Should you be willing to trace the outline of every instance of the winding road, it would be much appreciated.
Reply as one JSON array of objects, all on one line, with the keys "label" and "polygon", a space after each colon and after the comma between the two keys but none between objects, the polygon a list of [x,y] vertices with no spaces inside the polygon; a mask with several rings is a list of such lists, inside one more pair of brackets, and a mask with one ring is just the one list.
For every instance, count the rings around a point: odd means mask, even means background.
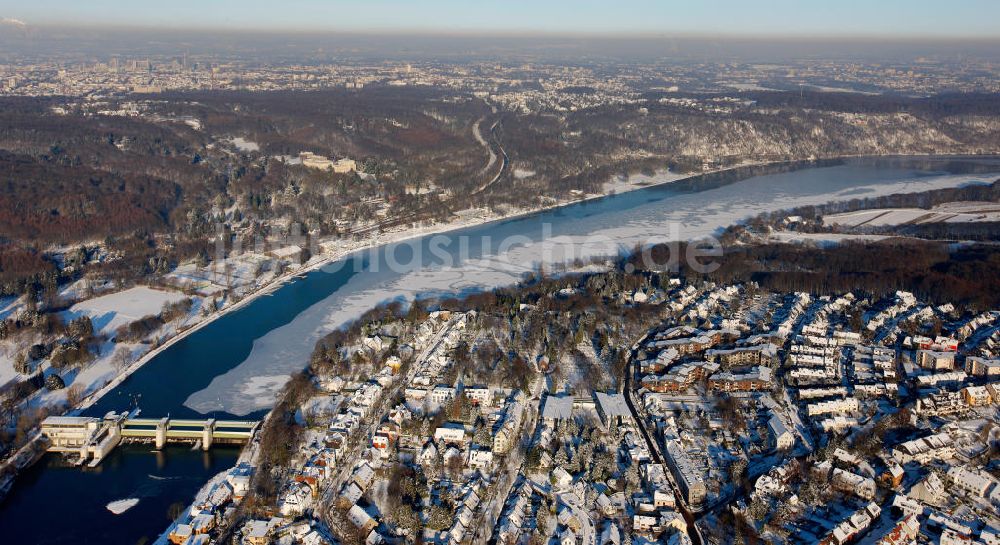
[{"label": "winding road", "polygon": [[[481,124],[486,121],[488,117],[483,117],[473,125],[473,135],[476,140],[489,151],[489,159],[486,165],[479,173],[484,176],[488,176],[500,156],[501,160],[500,169],[491,177],[480,185],[473,191],[465,197],[469,197],[481,194],[493,186],[502,179],[509,169],[510,163],[508,154],[500,144],[495,132],[501,124],[500,120],[494,121],[489,130],[489,140],[484,137],[480,128]],[[432,217],[431,213],[426,208],[417,210],[403,216],[352,229],[346,234],[350,236],[364,236],[397,225],[416,222]]]},{"label": "winding road", "polygon": [[490,158],[486,166],[483,170],[483,174],[488,174],[488,172],[495,163],[498,156],[501,158],[501,165],[499,171],[490,179],[476,189],[471,195],[479,194],[490,188],[500,180],[509,168],[509,158],[505,150],[500,144],[496,134],[497,127],[501,124],[500,120],[495,121],[491,126],[489,132],[490,138],[488,142],[481,134],[480,125],[487,119],[484,117],[474,125],[473,132],[477,141],[488,149]]}]

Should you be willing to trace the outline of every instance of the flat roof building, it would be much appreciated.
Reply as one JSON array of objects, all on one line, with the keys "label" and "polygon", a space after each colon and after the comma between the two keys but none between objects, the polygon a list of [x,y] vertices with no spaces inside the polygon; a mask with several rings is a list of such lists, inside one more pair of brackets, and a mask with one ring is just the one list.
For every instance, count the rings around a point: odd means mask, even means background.
[{"label": "flat roof building", "polygon": [[547,395],[545,401],[542,413],[542,417],[546,422],[553,423],[568,420],[572,417],[573,401],[573,397],[568,395]]},{"label": "flat roof building", "polygon": [[631,414],[628,409],[624,395],[617,393],[608,394],[601,392],[595,392],[597,411],[605,425],[610,428],[614,426],[619,426],[630,419]]}]

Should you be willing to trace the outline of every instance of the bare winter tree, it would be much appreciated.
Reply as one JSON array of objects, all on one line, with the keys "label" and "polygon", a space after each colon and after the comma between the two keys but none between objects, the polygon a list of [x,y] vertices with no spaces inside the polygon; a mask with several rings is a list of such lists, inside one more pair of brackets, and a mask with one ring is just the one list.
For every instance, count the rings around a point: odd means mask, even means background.
[{"label": "bare winter tree", "polygon": [[112,358],[112,362],[116,369],[120,371],[126,368],[133,363],[134,359],[131,349],[124,346],[118,346],[116,349]]}]

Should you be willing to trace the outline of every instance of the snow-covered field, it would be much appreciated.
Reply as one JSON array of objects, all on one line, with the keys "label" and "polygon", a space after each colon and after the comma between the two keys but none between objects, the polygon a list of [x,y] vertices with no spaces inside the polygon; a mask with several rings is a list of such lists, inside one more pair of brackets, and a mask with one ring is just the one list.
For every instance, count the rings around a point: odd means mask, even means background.
[{"label": "snow-covered field", "polygon": [[209,296],[223,292],[229,286],[239,291],[265,284],[274,278],[273,271],[269,270],[261,273],[258,278],[257,273],[266,268],[270,258],[262,254],[246,253],[227,258],[223,262],[205,267],[199,267],[193,262],[183,263],[174,270],[166,275],[165,279],[172,285],[196,290],[200,295]]},{"label": "snow-covered field", "polygon": [[6,346],[0,348],[0,386],[4,385],[20,375],[15,371],[13,366],[14,358],[12,347]]},{"label": "snow-covered field", "polygon": [[878,241],[893,237],[883,235],[851,234],[817,233],[803,233],[791,231],[778,231],[771,233],[768,237],[769,240],[774,242],[793,243],[812,243],[822,247],[833,246],[841,243],[845,241]]},{"label": "snow-covered field", "polygon": [[411,300],[416,294],[447,293],[516,283],[524,273],[534,270],[539,263],[561,263],[569,258],[607,256],[643,243],[674,240],[689,240],[714,234],[721,228],[761,213],[849,199],[859,195],[874,196],[924,191],[975,182],[989,183],[993,175],[952,175],[928,176],[924,173],[898,171],[894,176],[885,170],[857,165],[846,165],[761,177],[705,191],[649,200],[622,210],[596,204],[584,214],[553,219],[548,234],[531,219],[520,227],[516,221],[499,223],[484,230],[496,241],[517,235],[523,238],[500,251],[490,250],[484,256],[451,264],[396,272],[384,270],[354,275],[344,287],[300,313],[293,321],[255,340],[250,354],[243,363],[214,379],[206,388],[189,396],[184,405],[203,412],[219,410],[242,415],[271,405],[277,388],[262,388],[264,381],[254,381],[253,377],[264,377],[274,385],[273,377],[287,376],[303,367],[318,339],[379,303],[393,299]]},{"label": "snow-covered field", "polygon": [[[137,367],[132,364],[148,352],[150,347],[149,343],[118,343],[105,341],[93,350],[94,358],[76,368],[58,369],[51,367],[47,360],[41,364],[44,375],[59,374],[68,388],[51,391],[44,388],[35,393],[27,402],[34,406],[56,406],[66,402],[68,389],[72,387],[85,395],[92,394],[118,378],[124,369],[133,370]],[[130,289],[81,301],[62,313],[63,320],[67,322],[80,316],[91,317],[96,333],[111,334],[119,327],[146,316],[159,314],[165,304],[181,301],[188,297],[182,293],[145,287],[136,287]],[[176,319],[151,333],[150,338],[162,339],[175,336],[181,328],[189,327],[205,319],[201,312],[203,299],[196,297],[187,315]],[[37,342],[42,338],[21,339],[18,347],[9,342],[0,344],[0,385],[18,377],[13,368],[14,357],[18,350],[24,350],[26,343]],[[65,287],[66,296],[80,296],[90,291],[87,286],[78,282]],[[95,286],[100,291],[108,290],[109,286]]]},{"label": "snow-covered field", "polygon": [[955,202],[939,205],[928,210],[915,208],[896,208],[864,210],[824,216],[823,221],[825,225],[839,225],[847,227],[870,226],[886,226],[910,224],[921,224],[947,222],[951,223],[1000,221],[1000,203],[978,202]]},{"label": "snow-covered field", "polygon": [[733,82],[719,82],[731,88],[740,91],[777,91],[774,89],[762,86],[757,83]]},{"label": "snow-covered field", "polygon": [[826,216],[824,218],[824,225],[839,225],[851,227],[857,227],[865,225],[875,226],[896,225],[915,222],[928,215],[928,211],[920,209],[876,209]]},{"label": "snow-covered field", "polygon": [[516,179],[524,179],[529,178],[535,175],[537,173],[533,170],[517,168],[513,168],[513,174]]},{"label": "snow-covered field", "polygon": [[[84,315],[91,317],[96,333],[113,334],[117,328],[145,316],[158,314],[165,303],[181,301],[186,298],[184,294],[141,287],[138,287],[86,300],[76,304],[61,314],[66,322]],[[95,359],[79,368],[60,372],[44,364],[43,370],[46,375],[58,372],[68,386],[76,386],[86,393],[93,392],[114,378],[125,364],[133,361],[148,348],[142,344],[119,344],[104,342],[96,351]],[[6,343],[0,346],[0,385],[20,376],[13,369],[14,356],[19,348]],[[51,391],[42,388],[32,399],[31,403],[37,405],[62,404],[66,399],[66,389]],[[115,354],[120,349],[127,349],[132,353],[127,362],[122,361],[121,353]],[[176,324],[169,324],[158,333],[173,333]],[[197,303],[191,313],[197,312]]]},{"label": "snow-covered field", "polygon": [[992,202],[973,202],[964,201],[956,202],[944,203],[933,208],[932,211],[944,213],[958,213],[981,218],[980,221],[995,221],[1000,220],[1000,203]]},{"label": "snow-covered field", "polygon": [[95,331],[106,334],[113,334],[116,329],[146,316],[158,314],[166,303],[172,303],[184,300],[187,296],[182,293],[158,290],[142,286],[83,301],[72,306],[69,310],[65,311],[63,318],[66,322],[81,316],[89,316],[93,323]]}]

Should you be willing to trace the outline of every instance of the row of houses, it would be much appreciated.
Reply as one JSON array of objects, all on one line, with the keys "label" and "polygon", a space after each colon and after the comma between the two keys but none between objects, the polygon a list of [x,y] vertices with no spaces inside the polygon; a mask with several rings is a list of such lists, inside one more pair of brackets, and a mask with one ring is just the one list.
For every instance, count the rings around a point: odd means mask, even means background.
[{"label": "row of houses", "polygon": [[707,496],[707,489],[703,473],[692,461],[679,439],[675,436],[665,436],[664,441],[664,453],[675,481],[686,501],[696,509],[703,504]]},{"label": "row of houses", "polygon": [[925,395],[919,398],[916,403],[915,410],[918,414],[925,416],[943,416],[962,413],[977,407],[988,407],[993,405],[1000,404],[1000,384],[993,383],[983,386],[968,386],[956,392],[950,391],[942,391]]},{"label": "row of houses", "polygon": [[224,479],[211,484],[207,492],[196,499],[183,515],[178,519],[167,533],[167,540],[175,545],[203,545],[210,542],[210,533],[222,522],[231,518],[237,506],[249,491],[251,479],[254,469],[249,463],[242,462],[227,472]]},{"label": "row of houses", "polygon": [[965,371],[968,375],[976,377],[1000,377],[1000,359],[990,359],[974,356],[970,356],[966,358]]},{"label": "row of houses", "polygon": [[948,432],[940,432],[926,437],[908,441],[899,444],[891,450],[892,457],[896,462],[902,465],[912,462],[924,464],[937,460],[947,461],[955,456],[954,439]]},{"label": "row of houses", "polygon": [[864,326],[869,332],[874,332],[891,320],[899,316],[913,308],[917,305],[917,299],[912,293],[903,291],[897,291],[895,295],[895,299],[893,304],[884,310],[871,317]]},{"label": "row of houses", "polygon": [[806,412],[809,417],[820,415],[833,414],[855,413],[859,411],[860,407],[860,403],[858,399],[853,397],[848,397],[840,399],[836,399],[807,404],[806,407]]},{"label": "row of houses", "polygon": [[725,392],[742,391],[756,391],[771,389],[773,376],[771,367],[759,366],[740,371],[716,373],[711,376],[708,381],[708,387],[712,390]]},{"label": "row of houses", "polygon": [[875,480],[856,473],[835,467],[827,460],[813,466],[812,473],[814,477],[830,484],[833,489],[848,494],[852,494],[862,499],[869,501],[874,498],[877,488]]},{"label": "row of houses", "polygon": [[757,345],[743,346],[727,349],[710,349],[705,351],[705,360],[712,362],[717,362],[724,368],[750,366],[770,366],[777,362],[778,348],[775,344],[769,342]]},{"label": "row of houses", "polygon": [[867,532],[881,515],[881,508],[875,502],[870,502],[863,508],[856,511],[849,517],[840,523],[832,530],[828,536],[819,542],[822,545],[844,545],[856,539]]}]

